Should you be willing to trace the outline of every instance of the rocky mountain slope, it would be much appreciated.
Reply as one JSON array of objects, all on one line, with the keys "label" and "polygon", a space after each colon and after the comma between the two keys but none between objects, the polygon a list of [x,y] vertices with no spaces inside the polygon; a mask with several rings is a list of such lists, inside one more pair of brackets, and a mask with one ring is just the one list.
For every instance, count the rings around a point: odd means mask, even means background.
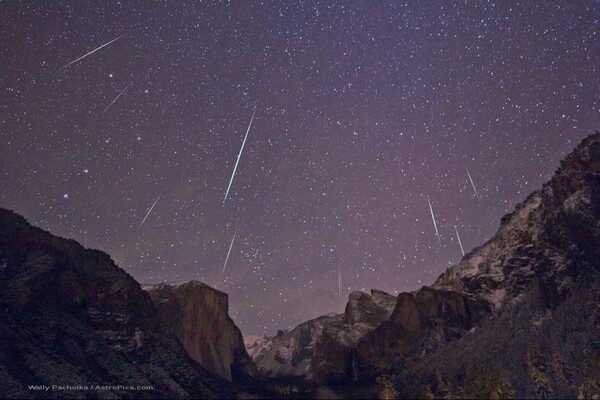
[{"label": "rocky mountain slope", "polygon": [[500,229],[491,240],[467,254],[460,263],[443,273],[431,287],[425,287],[415,293],[401,294],[390,318],[360,340],[356,349],[360,376],[365,379],[377,376],[394,380],[399,395],[420,397],[434,396],[509,397],[573,397],[600,394],[600,237],[600,132],[588,137],[565,159],[550,181],[516,207],[514,212],[502,218]]},{"label": "rocky mountain slope", "polygon": [[273,338],[257,337],[247,338],[246,345],[260,372],[269,377],[300,377],[309,382],[326,383],[345,396],[395,398],[596,398],[600,391],[600,132],[583,140],[564,160],[552,178],[502,219],[499,230],[492,239],[465,255],[459,264],[448,269],[432,285],[411,293],[402,293],[396,298],[385,294],[386,302],[376,301],[381,292],[351,294],[345,314],[325,316],[303,323],[290,332],[280,332]]},{"label": "rocky mountain slope", "polygon": [[[175,336],[166,332],[161,325],[150,297],[133,278],[115,265],[108,255],[99,251],[85,249],[74,241],[62,239],[30,225],[20,216],[8,210],[0,209],[0,398],[67,398],[84,396],[89,398],[227,398],[236,396],[233,386],[224,380],[210,373],[189,357]],[[74,387],[85,385],[113,385],[105,388],[28,390],[30,385],[68,385]]]},{"label": "rocky mountain slope", "polygon": [[208,370],[229,381],[244,379],[255,375],[256,369],[245,348],[241,332],[228,315],[228,298],[226,294],[197,281],[184,282],[186,283],[174,284],[144,285],[143,287],[150,295],[158,311],[159,318],[169,331],[175,335],[183,345],[190,356]]},{"label": "rocky mountain slope", "polygon": [[347,360],[352,358],[353,348],[361,337],[378,326],[390,316],[397,298],[381,291],[372,290],[370,294],[356,291],[350,294],[344,314],[332,314],[320,317],[301,324],[289,332],[279,331],[276,336],[269,338],[262,336],[252,336],[245,339],[246,347],[256,364],[260,373],[264,376],[275,378],[280,377],[296,377],[318,382],[343,379],[353,373],[351,365],[347,367]]}]

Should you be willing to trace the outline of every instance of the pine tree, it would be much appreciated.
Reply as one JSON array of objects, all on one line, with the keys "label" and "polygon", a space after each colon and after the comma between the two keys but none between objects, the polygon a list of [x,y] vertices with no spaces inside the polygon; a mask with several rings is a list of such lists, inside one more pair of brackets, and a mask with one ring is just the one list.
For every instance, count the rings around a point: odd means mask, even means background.
[{"label": "pine tree", "polygon": [[491,374],[478,378],[471,382],[471,383],[467,389],[461,393],[460,397],[484,399],[507,399],[514,398],[515,394],[515,391],[510,383],[499,374]]},{"label": "pine tree", "polygon": [[418,395],[419,400],[420,399],[431,400],[435,399],[435,397],[429,385],[426,385],[422,387]]},{"label": "pine tree", "polygon": [[547,360],[540,352],[536,346],[530,345],[527,351],[528,370],[530,383],[530,395],[533,397],[545,399],[549,398],[551,390],[550,385],[551,380],[548,376],[548,371]]},{"label": "pine tree", "polygon": [[379,376],[376,380],[380,387],[380,399],[385,400],[394,400],[398,398],[399,394],[394,384],[395,377],[392,375],[386,374]]}]

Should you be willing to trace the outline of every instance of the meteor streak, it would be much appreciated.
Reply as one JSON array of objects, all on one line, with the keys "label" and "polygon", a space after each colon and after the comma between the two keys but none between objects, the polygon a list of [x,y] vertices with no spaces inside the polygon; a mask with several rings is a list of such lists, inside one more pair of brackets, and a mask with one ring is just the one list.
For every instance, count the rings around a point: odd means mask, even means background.
[{"label": "meteor streak", "polygon": [[466,168],[465,167],[469,179],[473,189],[476,196],[477,197],[478,197],[478,193],[475,186],[471,176],[468,169]]},{"label": "meteor streak", "polygon": [[118,99],[131,85],[131,84],[127,86],[114,98],[114,99],[104,110],[103,112],[106,112]]},{"label": "meteor streak", "polygon": [[437,238],[438,238],[438,241],[442,240],[440,238],[438,229],[432,206],[428,195],[428,197],[427,198],[434,226]]},{"label": "meteor streak", "polygon": [[231,251],[236,237],[237,231],[237,229],[236,229],[232,238],[226,257],[223,267],[222,271],[224,274],[226,267]]},{"label": "meteor streak", "polygon": [[456,226],[455,225],[455,230],[459,245],[460,245],[461,250],[463,257],[465,254],[464,249],[462,243]]},{"label": "meteor streak", "polygon": [[224,205],[227,199],[234,177],[240,160],[250,129],[256,112],[256,108],[253,113],[249,124],[243,141],[240,150],[230,179],[229,184],[224,197],[223,204]]},{"label": "meteor streak", "polygon": [[63,68],[63,69],[83,59],[99,50],[104,47],[109,45],[119,39],[125,36],[125,34],[124,34],[100,46],[95,49],[76,59],[70,62],[61,68]]},{"label": "meteor streak", "polygon": [[162,192],[161,192],[152,205],[143,219],[138,227],[138,230],[142,226],[150,214],[160,198],[162,194]]}]

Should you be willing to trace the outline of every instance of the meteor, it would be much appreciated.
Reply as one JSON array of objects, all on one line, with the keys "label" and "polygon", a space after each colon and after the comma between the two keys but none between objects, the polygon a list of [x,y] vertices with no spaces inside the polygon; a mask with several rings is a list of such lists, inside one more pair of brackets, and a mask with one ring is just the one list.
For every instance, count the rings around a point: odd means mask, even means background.
[{"label": "meteor", "polygon": [[469,179],[473,189],[476,196],[477,197],[478,197],[478,193],[475,186],[471,176],[468,169],[466,168],[465,167]]},{"label": "meteor", "polygon": [[456,225],[455,227],[454,225],[456,234],[458,241],[458,242],[460,246],[463,257],[464,257],[465,254],[464,249],[459,235]]},{"label": "meteor", "polygon": [[226,257],[223,267],[222,271],[224,274],[226,267],[231,251],[236,237],[237,231],[237,229],[236,229],[232,238]]},{"label": "meteor", "polygon": [[115,97],[115,98],[104,110],[103,112],[106,112],[118,99],[131,85],[131,84],[127,86]]},{"label": "meteor", "polygon": [[249,124],[243,141],[233,170],[226,192],[224,197],[223,204],[224,205],[227,199],[234,177],[240,160],[250,129],[256,112],[256,108],[253,113]]},{"label": "meteor", "polygon": [[428,197],[427,198],[434,226],[437,238],[438,238],[438,241],[442,240],[440,238],[438,229],[432,206],[428,195]]},{"label": "meteor", "polygon": [[138,227],[138,230],[142,226],[150,214],[160,198],[162,194],[162,192],[161,192],[152,205],[143,219]]},{"label": "meteor", "polygon": [[95,49],[76,59],[70,62],[61,68],[63,69],[81,60],[94,53],[102,48],[107,46],[119,39],[125,36],[125,34],[124,34],[100,46]]}]

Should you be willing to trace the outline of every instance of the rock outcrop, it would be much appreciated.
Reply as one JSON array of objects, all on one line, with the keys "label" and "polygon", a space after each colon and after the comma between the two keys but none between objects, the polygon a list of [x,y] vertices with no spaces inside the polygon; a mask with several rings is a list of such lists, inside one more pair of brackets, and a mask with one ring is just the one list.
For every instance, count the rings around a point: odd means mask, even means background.
[{"label": "rock outcrop", "polygon": [[197,281],[184,282],[186,283],[174,284],[144,285],[143,287],[150,295],[158,310],[159,319],[166,326],[168,331],[174,334],[184,346],[190,356],[209,371],[227,380],[244,380],[254,375],[256,369],[245,348],[241,332],[228,315],[228,295]]},{"label": "rock outcrop", "polygon": [[283,377],[295,377],[317,382],[342,381],[352,378],[356,371],[352,370],[352,360],[355,353],[354,348],[361,337],[378,326],[389,317],[393,310],[396,298],[382,291],[372,289],[371,294],[356,291],[350,294],[344,314],[329,314],[301,324],[289,332],[279,331],[275,337],[254,336],[246,338],[246,347],[254,360],[261,375],[274,378]]},{"label": "rock outcrop", "polygon": [[393,312],[389,319],[361,339],[357,347],[357,355],[363,374],[366,366],[368,372],[373,373],[380,365],[386,365],[395,358],[422,351],[432,352],[444,343],[458,338],[465,332],[472,328],[489,312],[490,308],[486,303],[479,303],[470,297],[454,291],[425,287],[415,293],[403,293],[399,296]]},{"label": "rock outcrop", "polygon": [[[161,325],[150,297],[133,278],[121,269],[103,252],[85,249],[75,241],[59,238],[28,224],[24,218],[8,210],[0,209],[0,392],[2,398],[56,398],[75,397],[98,398],[220,398],[237,396],[232,385],[206,370],[189,357],[175,336],[165,331]],[[48,385],[49,391],[29,389],[27,385]],[[83,388],[102,384],[103,388]],[[62,390],[53,385],[63,386]]]}]

